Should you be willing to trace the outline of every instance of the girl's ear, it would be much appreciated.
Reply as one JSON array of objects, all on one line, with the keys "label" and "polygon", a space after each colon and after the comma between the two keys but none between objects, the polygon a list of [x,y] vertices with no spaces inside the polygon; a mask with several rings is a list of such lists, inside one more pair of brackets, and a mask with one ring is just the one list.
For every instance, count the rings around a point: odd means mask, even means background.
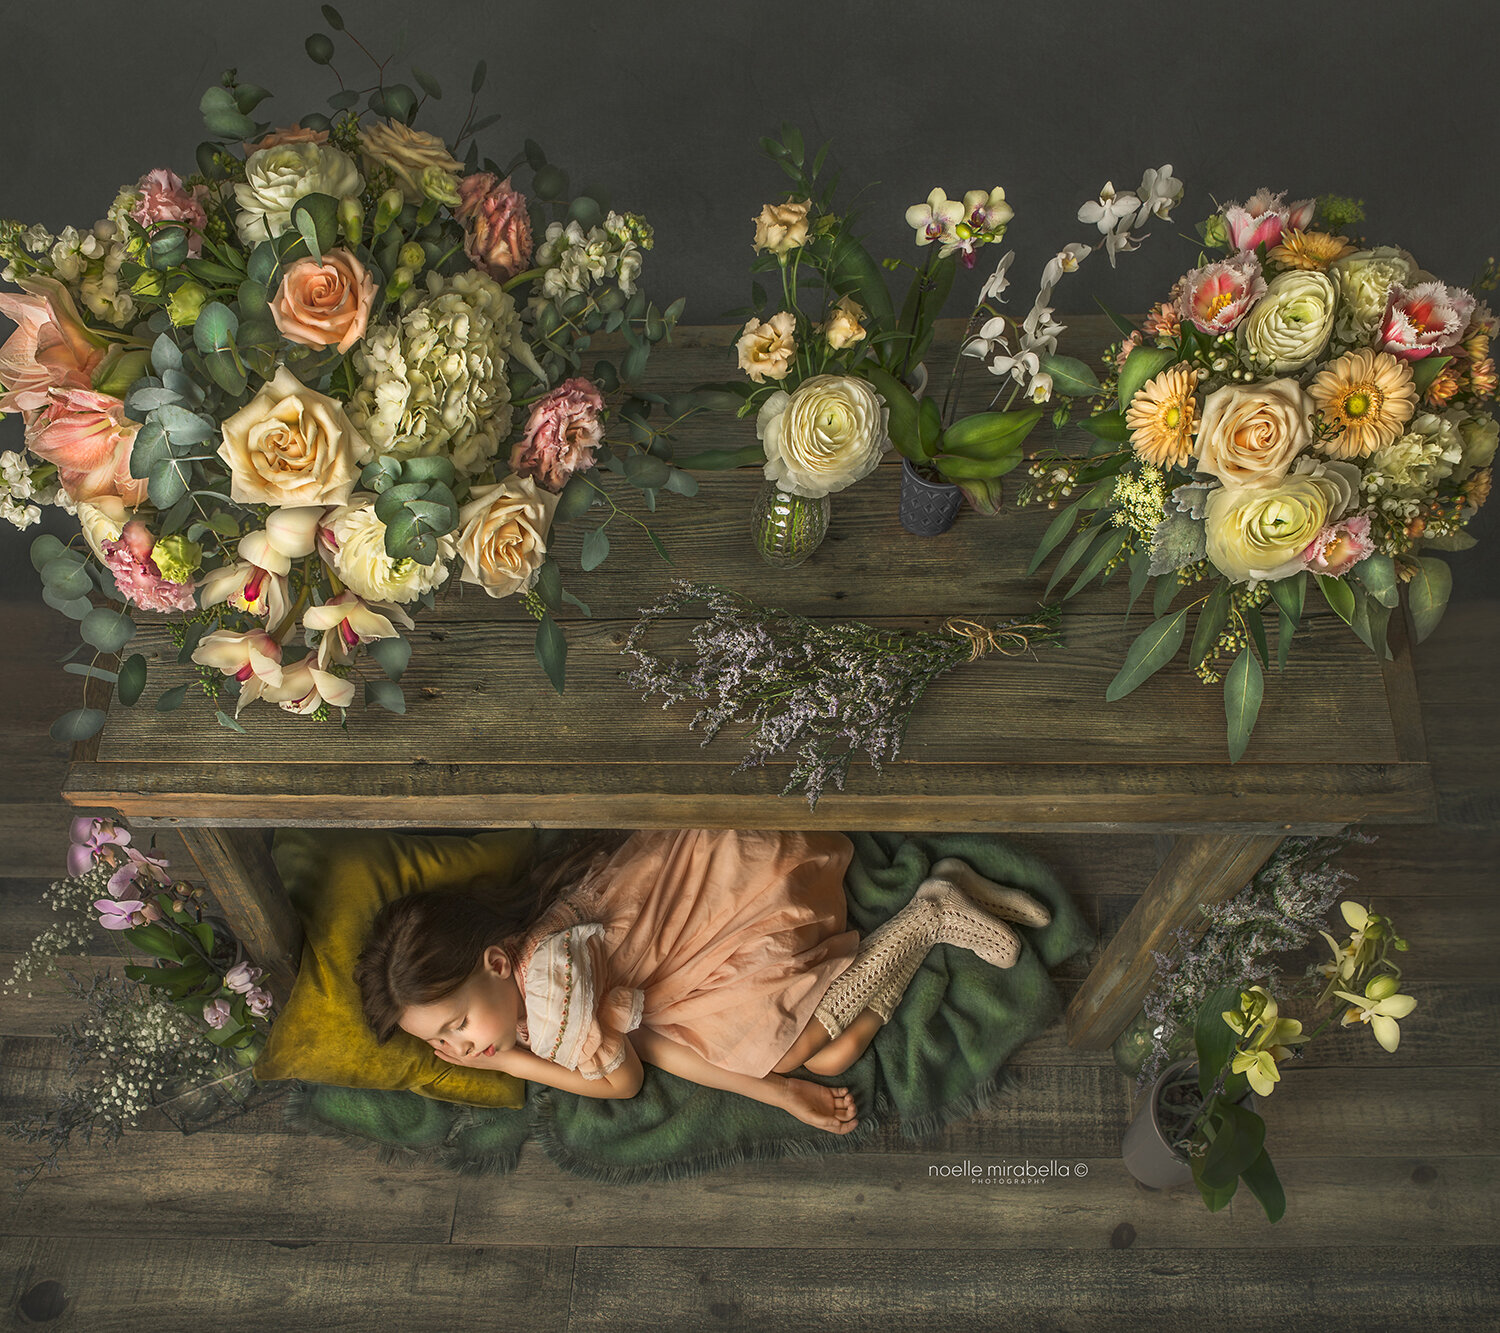
[{"label": "girl's ear", "polygon": [[487,966],[502,978],[510,976],[512,971],[509,957],[502,945],[491,945],[485,952],[484,958]]}]

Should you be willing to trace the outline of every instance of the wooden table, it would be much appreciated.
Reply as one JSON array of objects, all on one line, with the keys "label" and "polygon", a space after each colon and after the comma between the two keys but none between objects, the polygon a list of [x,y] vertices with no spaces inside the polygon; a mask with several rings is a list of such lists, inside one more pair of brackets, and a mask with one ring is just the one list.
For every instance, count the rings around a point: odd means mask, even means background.
[{"label": "wooden table", "polygon": [[[533,658],[534,623],[515,599],[496,602],[454,582],[409,636],[415,651],[404,679],[408,714],[353,710],[346,731],[255,705],[244,710],[245,737],[220,729],[200,706],[162,716],[151,708],[157,684],[135,711],[113,707],[106,730],[77,753],[63,792],[73,805],[113,807],[136,825],[179,828],[241,939],[284,994],[296,972],[299,930],[266,851],[263,829],[282,825],[412,827],[748,827],[1173,834],[1171,851],[1068,1010],[1071,1042],[1106,1046],[1137,1011],[1152,975],[1151,953],[1208,904],[1239,890],[1288,834],[1330,832],[1359,820],[1430,822],[1436,814],[1411,665],[1399,625],[1394,661],[1382,664],[1313,597],[1287,671],[1269,673],[1260,724],[1243,761],[1227,763],[1221,691],[1201,685],[1180,659],[1117,705],[1103,695],[1149,608],[1125,621],[1122,579],[1069,601],[1064,647],[964,666],[936,683],[916,710],[900,760],[879,775],[857,759],[844,792],[826,794],[813,812],[799,795],[779,796],[789,764],[739,772],[734,730],[702,749],[687,707],[644,703],[621,677],[634,662],[618,652],[637,613],[679,575],[716,583],[807,615],[931,629],[951,615],[998,619],[1035,612],[1045,580],[1023,572],[1050,514],[1008,507],[994,520],[964,513],[950,533],[932,540],[906,535],[896,520],[899,468],[893,463],[834,499],[829,539],[801,569],[773,571],[757,560],[747,530],[759,472],[700,474],[701,493],[690,501],[667,495],[653,522],[673,556],[669,568],[632,523],[614,522],[610,561],[589,576],[578,571],[583,524],[560,529],[554,544],[568,587],[592,606],[593,618],[569,620],[568,694],[556,696]],[[653,359],[652,385],[666,392],[732,373],[729,329],[686,329]],[[753,425],[716,413],[684,434],[681,452],[753,442]],[[1103,320],[1081,318],[1062,350],[1094,360],[1108,337]],[[164,629],[144,626],[134,647],[170,665],[176,657]],[[971,374],[964,407],[987,402],[988,386]],[[656,645],[685,641],[686,622],[655,631]],[[152,682],[176,684],[183,669],[166,665]]]}]

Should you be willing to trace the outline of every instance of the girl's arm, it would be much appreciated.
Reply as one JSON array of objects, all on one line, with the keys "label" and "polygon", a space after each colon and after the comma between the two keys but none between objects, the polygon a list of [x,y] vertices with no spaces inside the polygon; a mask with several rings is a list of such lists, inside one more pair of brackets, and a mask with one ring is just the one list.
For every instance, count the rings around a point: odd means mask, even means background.
[{"label": "girl's arm", "polygon": [[640,1057],[627,1037],[625,1044],[625,1060],[618,1068],[601,1078],[591,1079],[574,1070],[569,1070],[520,1046],[497,1052],[493,1057],[473,1056],[466,1059],[451,1059],[436,1052],[450,1063],[508,1073],[516,1077],[596,1099],[627,1099],[636,1095],[642,1085],[643,1073]]},{"label": "girl's arm", "polygon": [[736,1073],[710,1063],[689,1048],[648,1029],[640,1028],[629,1034],[627,1041],[639,1054],[639,1058],[677,1076],[705,1086],[735,1093],[783,1109],[788,1109],[788,1091],[792,1080],[773,1073],[762,1078]]}]

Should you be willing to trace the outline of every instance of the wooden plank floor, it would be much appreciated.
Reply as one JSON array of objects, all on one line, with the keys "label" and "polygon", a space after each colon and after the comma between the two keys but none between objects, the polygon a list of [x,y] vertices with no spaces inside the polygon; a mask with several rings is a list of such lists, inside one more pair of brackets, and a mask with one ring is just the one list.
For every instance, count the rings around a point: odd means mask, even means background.
[{"label": "wooden plank floor", "polygon": [[[510,1177],[464,1178],[439,1170],[380,1166],[373,1155],[286,1128],[276,1105],[188,1139],[159,1127],[137,1131],[111,1152],[83,1151],[0,1213],[0,1327],[27,1327],[17,1303],[41,1282],[58,1282],[69,1303],[51,1327],[74,1330],[367,1330],[399,1327],[569,1329],[1116,1329],[1234,1325],[1249,1329],[1486,1328],[1500,1326],[1500,1134],[1500,984],[1495,896],[1500,850],[1500,768],[1492,673],[1500,651],[1500,603],[1459,603],[1417,657],[1424,716],[1439,794],[1439,824],[1389,829],[1346,857],[1362,878],[1358,895],[1394,915],[1412,944],[1409,972],[1422,1005],[1390,1058],[1362,1031],[1325,1043],[1290,1074],[1267,1108],[1274,1155],[1289,1193],[1287,1218],[1272,1228],[1248,1198],[1211,1217],[1192,1194],[1138,1188],[1117,1160],[1133,1089],[1105,1054],[1069,1051],[1059,1025],[1019,1053],[1016,1090],[985,1112],[919,1145],[887,1135],[859,1154],[751,1165],[676,1184],[627,1188],[597,1186],[560,1173],[532,1146]],[[38,895],[62,864],[69,813],[55,798],[65,757],[45,728],[77,682],[56,668],[73,629],[40,604],[0,603],[11,651],[0,696],[1,972],[48,918]],[[1128,911],[1158,856],[1152,839],[1018,838],[1054,863],[1106,938]],[[53,999],[0,997],[0,1120],[45,1107],[65,1079]],[[931,1176],[932,1167],[1023,1161],[1067,1163],[1069,1179],[999,1187]],[[5,1140],[0,1165],[6,1177],[30,1150]],[[1059,973],[1068,995],[1088,970],[1083,959]]]}]

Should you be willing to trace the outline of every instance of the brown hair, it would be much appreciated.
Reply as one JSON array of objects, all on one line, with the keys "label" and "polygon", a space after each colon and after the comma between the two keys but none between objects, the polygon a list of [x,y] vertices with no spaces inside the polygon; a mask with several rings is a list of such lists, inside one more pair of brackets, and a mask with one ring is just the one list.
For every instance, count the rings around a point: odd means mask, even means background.
[{"label": "brown hair", "polygon": [[511,954],[514,944],[543,917],[565,890],[582,878],[596,859],[602,859],[624,842],[628,833],[613,831],[585,835],[534,865],[524,878],[505,890],[494,884],[477,884],[467,891],[435,890],[409,894],[387,905],[377,916],[354,971],[364,1015],[379,1044],[387,1042],[399,1028],[401,1016],[409,1006],[437,1002],[463,985],[481,964],[487,948],[498,943]]}]

